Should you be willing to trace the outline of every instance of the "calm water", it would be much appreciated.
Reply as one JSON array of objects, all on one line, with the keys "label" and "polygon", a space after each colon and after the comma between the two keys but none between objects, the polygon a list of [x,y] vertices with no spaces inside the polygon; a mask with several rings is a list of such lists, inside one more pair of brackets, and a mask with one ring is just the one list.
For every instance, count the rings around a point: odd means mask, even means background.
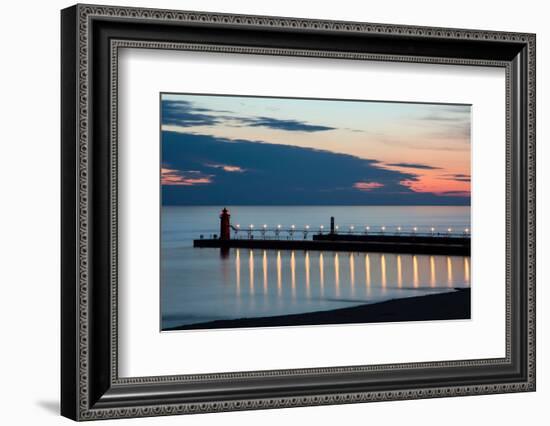
[{"label": "calm water", "polygon": [[[231,249],[227,257],[221,257],[219,249],[192,248],[192,240],[202,235],[208,236],[219,232],[219,207],[163,207],[161,231],[161,302],[162,328],[218,320],[291,314],[334,309],[387,300],[450,291],[455,287],[470,287],[470,257],[397,254],[302,251]],[[367,224],[373,230],[385,226],[389,231],[399,226],[405,231],[417,227],[419,232],[435,229],[444,232],[450,227],[454,230],[470,228],[470,207],[391,207],[371,206],[367,207],[301,206],[229,206],[232,224],[240,224],[243,229],[254,223],[256,229],[266,224],[271,228],[279,224],[285,229],[294,224],[298,230],[308,225],[316,232],[322,224],[328,229],[330,215],[334,216],[341,230],[350,228],[363,229]],[[300,233],[293,238],[303,238]]]}]

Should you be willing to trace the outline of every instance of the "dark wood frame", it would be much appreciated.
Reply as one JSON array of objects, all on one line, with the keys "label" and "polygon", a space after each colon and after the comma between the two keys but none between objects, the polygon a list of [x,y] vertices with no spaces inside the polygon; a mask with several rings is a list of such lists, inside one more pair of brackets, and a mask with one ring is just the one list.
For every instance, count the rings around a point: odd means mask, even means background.
[{"label": "dark wood frame", "polygon": [[[62,271],[61,414],[76,420],[251,409],[510,392],[535,391],[535,35],[528,34],[252,16],[81,5],[62,10],[62,95]],[[186,376],[119,378],[117,362],[117,200],[116,137],[117,51],[123,47],[228,51],[238,53],[311,56],[361,60],[376,60],[494,66],[506,68],[507,84],[507,154],[506,301],[507,325],[506,358],[368,366],[329,366],[317,369],[264,371]]]}]

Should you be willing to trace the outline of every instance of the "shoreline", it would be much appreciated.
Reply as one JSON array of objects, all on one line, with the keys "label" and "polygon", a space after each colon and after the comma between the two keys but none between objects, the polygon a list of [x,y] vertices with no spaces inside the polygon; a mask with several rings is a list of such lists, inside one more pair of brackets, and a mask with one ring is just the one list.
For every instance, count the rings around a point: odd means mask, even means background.
[{"label": "shoreline", "polygon": [[471,319],[471,288],[456,288],[451,292],[397,299],[345,308],[324,311],[320,311],[298,314],[210,321],[167,328],[161,331],[170,331],[237,328],[326,325],[369,323],[442,320]]}]

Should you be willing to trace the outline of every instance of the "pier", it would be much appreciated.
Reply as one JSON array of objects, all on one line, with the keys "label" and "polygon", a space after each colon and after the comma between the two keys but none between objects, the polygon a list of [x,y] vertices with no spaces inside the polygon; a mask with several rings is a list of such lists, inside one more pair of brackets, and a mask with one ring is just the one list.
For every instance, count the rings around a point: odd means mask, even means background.
[{"label": "pier", "polygon": [[351,225],[344,229],[335,224],[335,218],[331,217],[329,228],[326,232],[322,224],[317,230],[308,225],[298,229],[294,224],[285,229],[281,224],[271,228],[265,224],[257,227],[252,224],[247,227],[242,227],[238,224],[231,225],[228,209],[223,209],[220,215],[220,234],[214,234],[207,238],[202,235],[193,241],[193,247],[200,247],[218,248],[225,250],[232,248],[247,248],[252,249],[363,252],[399,253],[418,254],[470,256],[471,244],[469,229],[455,230],[448,228],[439,230],[434,227],[423,229],[416,227],[405,229],[400,226],[382,226],[376,229],[369,226],[357,227]]}]

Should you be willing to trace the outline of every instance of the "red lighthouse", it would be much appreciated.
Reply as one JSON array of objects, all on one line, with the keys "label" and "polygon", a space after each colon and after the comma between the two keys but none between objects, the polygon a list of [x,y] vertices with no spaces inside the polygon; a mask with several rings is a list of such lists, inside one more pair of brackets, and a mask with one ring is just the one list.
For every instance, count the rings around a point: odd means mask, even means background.
[{"label": "red lighthouse", "polygon": [[229,211],[225,208],[221,211],[220,218],[220,239],[223,240],[229,240],[230,238],[230,216]]}]

